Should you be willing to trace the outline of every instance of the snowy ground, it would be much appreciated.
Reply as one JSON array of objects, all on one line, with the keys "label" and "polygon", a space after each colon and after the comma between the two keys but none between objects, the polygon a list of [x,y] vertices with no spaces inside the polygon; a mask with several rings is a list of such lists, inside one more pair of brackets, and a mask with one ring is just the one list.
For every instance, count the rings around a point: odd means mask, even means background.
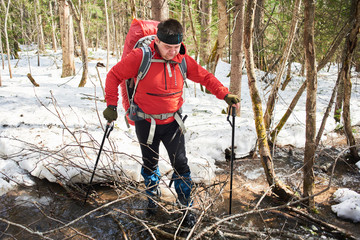
[{"label": "snowy ground", "polygon": [[[92,60],[89,66],[89,80],[85,87],[78,88],[81,76],[81,63],[77,58],[76,67],[76,77],[61,78],[61,52],[54,53],[48,50],[46,54],[40,56],[40,67],[34,47],[25,47],[20,60],[11,60],[13,78],[9,79],[9,73],[6,62],[5,69],[1,69],[2,88],[0,87],[0,164],[0,196],[19,184],[34,185],[28,174],[54,182],[57,179],[63,182],[88,182],[92,171],[103,134],[102,128],[106,122],[102,117],[102,112],[106,106],[101,86],[95,66],[98,61],[106,63],[106,53],[102,51],[88,51]],[[216,170],[215,161],[225,161],[224,150],[231,145],[231,128],[221,111],[226,108],[226,103],[200,91],[199,87],[188,81],[189,87],[184,90],[185,103],[183,107],[184,114],[189,115],[186,124],[186,144],[190,167],[194,181],[208,183],[212,181]],[[123,119],[124,111],[119,106],[119,117],[114,129],[104,147],[104,153],[99,163],[97,173],[108,175],[121,171],[134,180],[140,181],[140,153],[133,127],[128,129]],[[249,96],[246,75],[243,75],[242,90],[241,117],[236,119],[236,131],[235,142],[237,156],[247,155],[254,147],[256,139],[251,102]],[[304,147],[305,143],[305,92],[277,139],[277,144]],[[336,80],[337,67],[333,66],[327,71],[320,71],[318,79],[317,120],[319,126],[326,108]],[[275,124],[281,118],[304,79],[295,76],[285,91],[280,91],[280,95],[275,111]],[[358,79],[354,77],[351,110],[353,124],[360,124],[360,92]],[[344,208],[334,206],[334,211],[356,221],[360,221],[359,198],[357,194],[351,203],[355,210],[349,211],[350,204],[345,204]],[[229,86],[228,74],[231,66],[221,61],[215,74],[225,86]],[[163,175],[171,177],[171,169],[165,149],[161,149],[160,169]],[[329,117],[324,137],[336,128],[335,122]],[[33,87],[26,75],[30,72],[40,87]],[[106,75],[105,68],[98,68],[104,84]],[[262,98],[267,100],[266,94],[271,90],[267,87]],[[111,58],[110,67],[116,63],[116,58]],[[263,82],[258,89],[265,89]],[[98,176],[94,181],[101,181]],[[115,156],[110,154],[116,150]],[[84,147],[79,149],[79,144]],[[348,194],[345,189],[343,194]]]}]

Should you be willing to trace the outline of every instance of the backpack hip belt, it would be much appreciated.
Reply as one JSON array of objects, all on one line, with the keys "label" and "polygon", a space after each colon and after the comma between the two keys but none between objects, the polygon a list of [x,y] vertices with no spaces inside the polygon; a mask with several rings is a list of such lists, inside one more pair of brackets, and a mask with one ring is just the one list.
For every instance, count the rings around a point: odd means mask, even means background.
[{"label": "backpack hip belt", "polygon": [[150,145],[152,144],[155,133],[156,126],[156,122],[155,119],[162,120],[169,119],[167,118],[173,117],[178,124],[182,132],[185,133],[185,126],[183,121],[180,115],[182,111],[181,112],[181,109],[176,112],[172,113],[154,114],[147,114],[139,111],[137,112],[137,116],[144,119],[150,119],[151,121],[151,125],[149,131],[148,139],[147,140],[147,144]]}]

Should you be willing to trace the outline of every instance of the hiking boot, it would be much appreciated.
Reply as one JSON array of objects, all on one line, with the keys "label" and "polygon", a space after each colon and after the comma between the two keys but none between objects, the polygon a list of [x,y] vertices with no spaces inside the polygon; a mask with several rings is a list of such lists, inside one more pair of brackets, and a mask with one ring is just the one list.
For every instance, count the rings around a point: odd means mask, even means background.
[{"label": "hiking boot", "polygon": [[158,208],[157,204],[153,201],[154,200],[148,199],[149,200],[148,202],[147,209],[146,209],[148,214],[151,215],[155,215],[157,212],[157,208]]},{"label": "hiking boot", "polygon": [[155,215],[157,211],[158,205],[155,203],[158,201],[160,201],[161,193],[160,188],[158,186],[154,188],[153,187],[152,191],[148,192],[148,194],[151,193],[152,198],[148,197],[148,199],[147,212],[151,215]]},{"label": "hiking boot", "polygon": [[186,212],[188,213],[185,212],[186,215],[185,216],[183,221],[182,226],[189,228],[192,228],[196,223],[197,222],[196,215],[190,211]]},{"label": "hiking boot", "polygon": [[190,172],[184,174],[178,175],[175,172],[172,177],[174,181],[174,186],[178,196],[178,201],[180,204],[180,206],[187,207],[191,207],[192,205],[191,193],[193,185],[192,180],[190,174]]}]

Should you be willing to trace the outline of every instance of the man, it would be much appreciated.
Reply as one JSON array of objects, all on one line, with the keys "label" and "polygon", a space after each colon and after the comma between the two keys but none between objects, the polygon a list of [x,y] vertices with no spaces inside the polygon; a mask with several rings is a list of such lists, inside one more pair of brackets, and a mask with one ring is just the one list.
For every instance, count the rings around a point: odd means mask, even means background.
[{"label": "man", "polygon": [[[157,35],[149,46],[152,53],[152,59],[157,59],[157,62],[152,62],[147,73],[137,86],[134,98],[134,103],[138,109],[135,115],[142,116],[143,120],[136,119],[135,124],[136,133],[139,141],[142,154],[143,164],[141,172],[146,186],[149,201],[148,206],[149,213],[155,213],[157,207],[153,199],[161,195],[158,188],[160,173],[158,166],[159,150],[160,141],[164,144],[169,156],[174,172],[172,178],[180,205],[187,207],[192,206],[191,191],[193,185],[186,155],[184,136],[178,129],[184,126],[181,120],[181,107],[184,101],[182,96],[184,81],[179,65],[184,58],[186,63],[186,72],[187,78],[204,86],[219,99],[224,99],[229,105],[238,106],[240,101],[238,97],[229,93],[228,89],[221,84],[214,76],[203,68],[192,58],[186,54],[186,49],[183,43],[183,27],[177,20],[169,19],[158,24]],[[136,77],[142,60],[142,50],[138,48],[133,50],[110,70],[107,76],[105,88],[107,107],[102,114],[108,122],[116,121],[117,117],[118,87],[121,82],[127,79]],[[193,214],[189,213],[184,218],[185,225],[192,227],[197,220]]]}]

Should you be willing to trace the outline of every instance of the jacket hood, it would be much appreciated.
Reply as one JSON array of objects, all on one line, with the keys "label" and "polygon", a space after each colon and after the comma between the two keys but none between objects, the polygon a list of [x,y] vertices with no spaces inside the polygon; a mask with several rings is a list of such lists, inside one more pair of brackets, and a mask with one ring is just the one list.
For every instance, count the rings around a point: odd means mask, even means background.
[{"label": "jacket hood", "polygon": [[[181,63],[183,58],[184,58],[187,51],[185,46],[182,41],[179,53],[172,59],[171,60],[176,62]],[[150,46],[151,50],[153,53],[154,58],[159,59],[161,59],[162,58],[160,54],[157,49],[155,42],[155,40],[154,40],[150,43],[149,48]]]}]

